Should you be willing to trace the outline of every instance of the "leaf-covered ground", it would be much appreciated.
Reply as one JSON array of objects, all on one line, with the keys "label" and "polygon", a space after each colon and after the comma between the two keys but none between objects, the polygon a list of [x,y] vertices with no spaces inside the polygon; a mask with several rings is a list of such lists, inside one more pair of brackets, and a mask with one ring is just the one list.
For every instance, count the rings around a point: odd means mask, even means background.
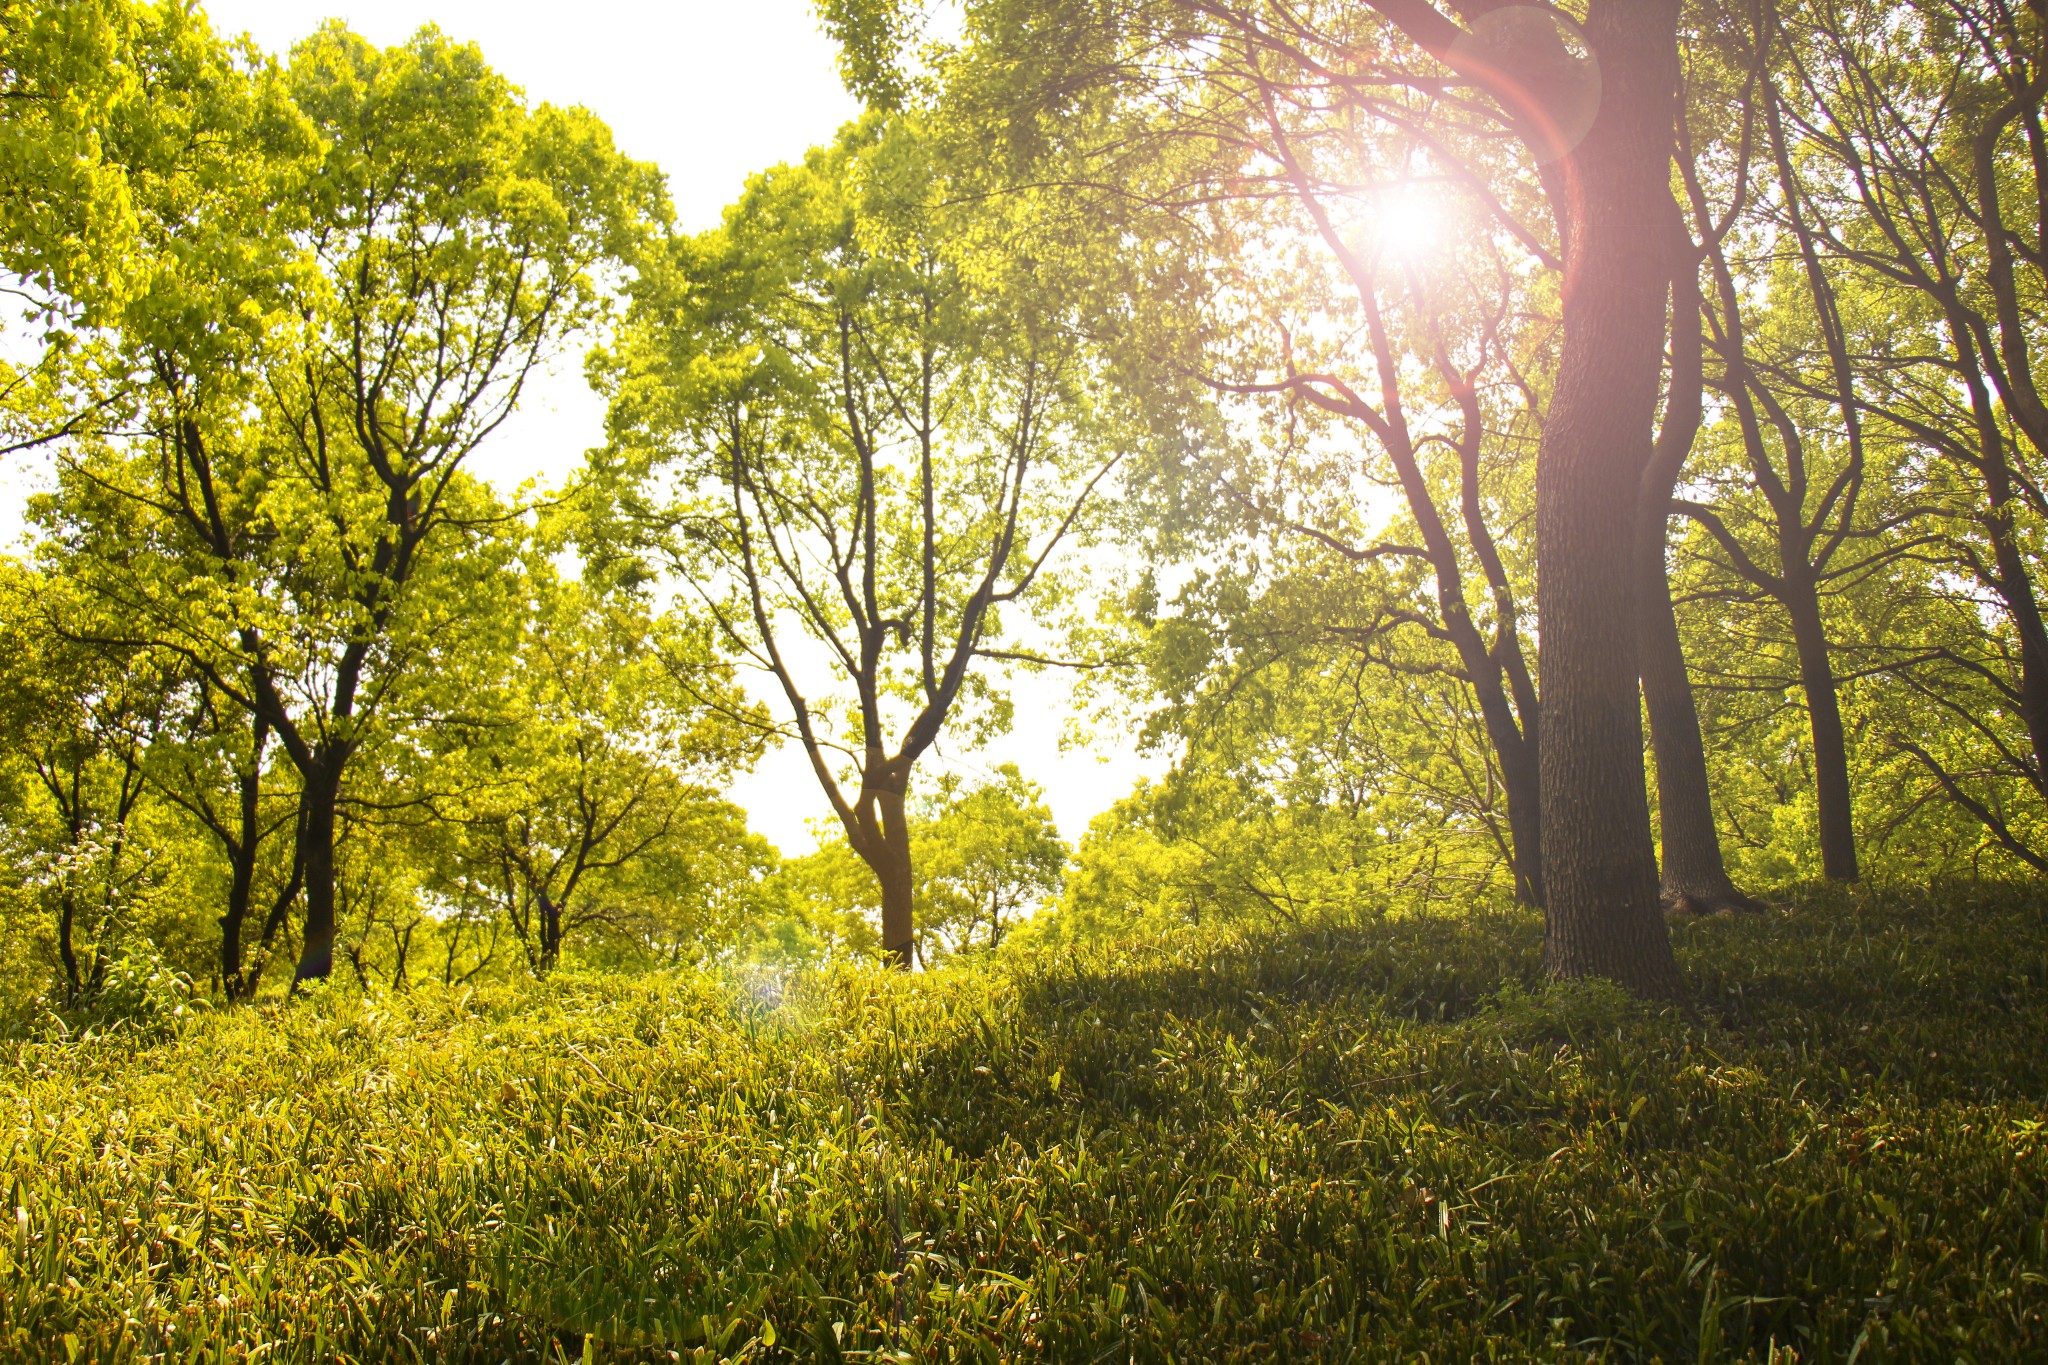
[{"label": "leaf-covered ground", "polygon": [[572,978],[537,987],[226,1011],[171,1032],[0,1044],[0,1146],[10,1225],[0,1243],[0,1356],[31,1359],[826,1359],[1135,1361],[1412,1359],[2005,1360],[2040,1358],[2048,1327],[2048,893],[1970,891],[1809,899],[1784,916],[1699,923],[1679,931],[1697,1013],[1653,1015],[1603,990],[1538,991],[1538,926],[1526,917],[1388,921],[927,976]]}]

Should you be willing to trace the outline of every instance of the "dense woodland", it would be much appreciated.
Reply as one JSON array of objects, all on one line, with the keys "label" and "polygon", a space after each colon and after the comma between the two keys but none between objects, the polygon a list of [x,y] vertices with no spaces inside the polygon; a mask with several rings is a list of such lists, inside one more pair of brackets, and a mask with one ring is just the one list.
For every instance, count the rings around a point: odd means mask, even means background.
[{"label": "dense woodland", "polygon": [[[381,49],[333,21],[279,53],[218,31],[190,0],[0,0],[0,458],[30,475],[24,536],[0,575],[0,1359],[275,1360],[2024,1360],[2048,1337],[2048,898],[2048,393],[2048,3],[2043,0],[1270,0],[820,0],[861,115],[800,160],[758,171],[710,231],[679,226],[662,170],[616,145],[600,111],[534,103],[475,46],[433,27]],[[1083,829],[1058,829],[1042,783],[1069,756],[989,757],[1020,709],[1071,701],[1078,738],[1142,747],[1157,770]],[[606,421],[517,489],[481,472],[544,376],[583,368]],[[778,851],[730,793],[771,750],[801,757],[810,778],[775,799],[815,816],[815,851]]]}]

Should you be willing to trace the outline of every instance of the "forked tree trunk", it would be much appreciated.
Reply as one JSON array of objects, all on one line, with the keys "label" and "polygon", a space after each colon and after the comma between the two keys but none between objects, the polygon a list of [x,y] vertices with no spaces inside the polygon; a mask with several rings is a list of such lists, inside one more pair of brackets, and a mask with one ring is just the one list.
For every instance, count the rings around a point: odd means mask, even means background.
[{"label": "forked tree trunk", "polygon": [[1548,971],[1559,978],[1605,977],[1649,998],[1678,998],[1683,989],[1659,903],[1659,883],[1646,794],[1637,670],[1638,491],[1653,437],[1664,349],[1669,268],[1669,179],[1678,77],[1677,0],[1592,0],[1584,30],[1602,77],[1602,108],[1563,169],[1570,194],[1560,362],[1553,400],[1541,439],[1536,480],[1542,739],[1540,750]]}]

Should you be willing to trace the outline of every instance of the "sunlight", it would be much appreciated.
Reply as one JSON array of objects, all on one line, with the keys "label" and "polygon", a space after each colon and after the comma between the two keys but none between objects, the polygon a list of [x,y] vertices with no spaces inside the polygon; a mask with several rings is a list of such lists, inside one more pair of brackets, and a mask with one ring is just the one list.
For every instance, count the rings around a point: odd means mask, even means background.
[{"label": "sunlight", "polygon": [[1439,252],[1452,225],[1442,198],[1432,187],[1410,183],[1392,187],[1371,205],[1368,219],[1371,238],[1383,259],[1392,264],[1411,265],[1418,263]]}]

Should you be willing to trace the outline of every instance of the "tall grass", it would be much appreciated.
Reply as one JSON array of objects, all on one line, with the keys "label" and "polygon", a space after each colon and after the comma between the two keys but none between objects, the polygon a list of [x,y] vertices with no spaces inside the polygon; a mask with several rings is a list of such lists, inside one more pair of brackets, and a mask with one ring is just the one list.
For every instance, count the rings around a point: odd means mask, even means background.
[{"label": "tall grass", "polygon": [[560,977],[546,985],[368,999],[342,995],[206,1016],[168,1031],[25,1039],[4,1044],[0,1355],[41,1360],[1323,1360],[1328,1359],[2019,1360],[2048,1344],[2048,894],[1964,888],[1941,896],[1813,897],[1789,915],[1682,929],[1694,1014],[1652,1013],[1604,989],[1540,990],[1537,924],[1525,917],[1377,922],[922,975]]}]

